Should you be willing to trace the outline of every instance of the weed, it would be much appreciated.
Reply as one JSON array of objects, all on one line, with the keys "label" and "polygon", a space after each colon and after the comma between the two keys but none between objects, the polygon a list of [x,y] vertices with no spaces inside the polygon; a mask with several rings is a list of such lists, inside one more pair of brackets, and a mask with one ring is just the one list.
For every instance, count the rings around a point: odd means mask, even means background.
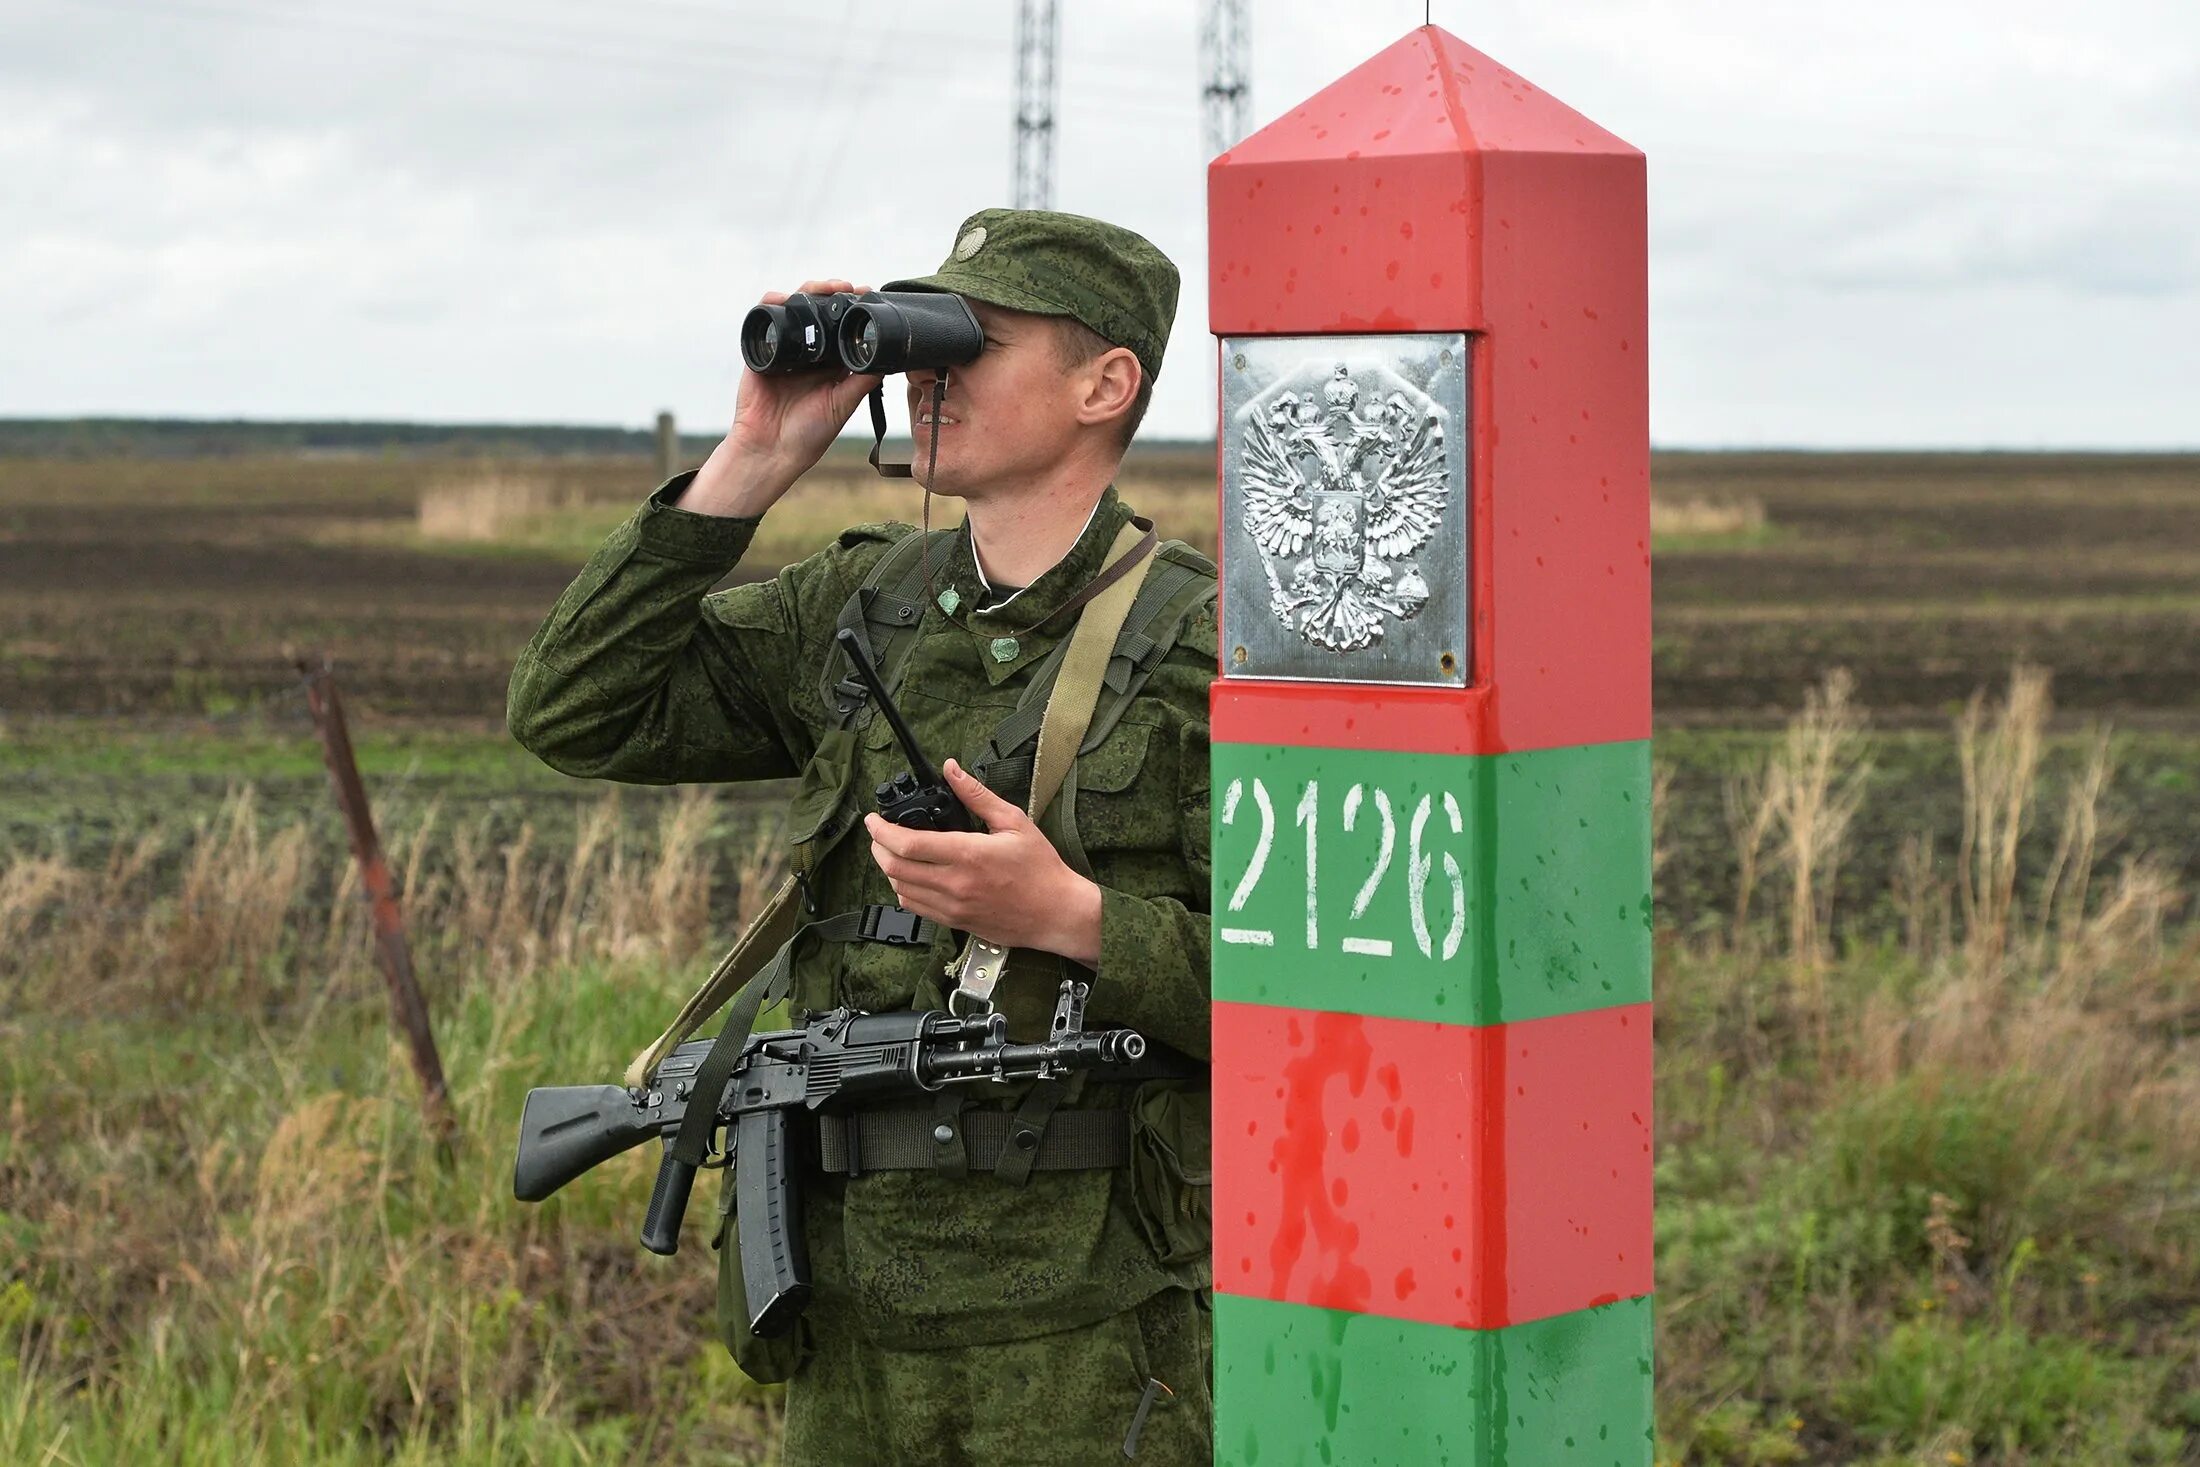
[{"label": "weed", "polygon": [[2178,1461],[2182,1434],[2149,1425],[2149,1405],[2166,1373],[2166,1362],[2122,1361],[2105,1357],[2083,1341],[2032,1335],[2000,1324],[1969,1326],[1938,1316],[1899,1323],[1871,1354],[1861,1377],[1840,1392],[1844,1407],[1866,1440],[1903,1444],[1928,1442],[1964,1461],[1980,1461],[1985,1453],[1998,1463],[2129,1463]]},{"label": "weed", "polygon": [[2049,710],[2048,674],[2038,666],[2020,663],[2011,673],[2008,696],[1993,711],[1989,725],[1985,691],[1974,693],[1956,727],[1965,802],[1965,821],[1957,861],[1965,929],[1966,957],[1975,971],[1992,971],[2006,951],[2018,913],[2016,896],[2018,848],[2035,803],[2043,731]]}]

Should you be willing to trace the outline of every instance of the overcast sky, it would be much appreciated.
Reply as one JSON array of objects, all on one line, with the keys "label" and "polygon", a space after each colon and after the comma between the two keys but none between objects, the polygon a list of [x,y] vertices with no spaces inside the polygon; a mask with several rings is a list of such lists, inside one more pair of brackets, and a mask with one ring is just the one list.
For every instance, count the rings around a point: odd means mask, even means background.
[{"label": "overcast sky", "polygon": [[[730,414],[739,317],[760,291],[835,272],[869,282],[935,267],[965,213],[1009,200],[1015,4],[660,0],[0,0],[0,416],[85,414],[643,423],[669,405],[689,431],[714,431]],[[1654,438],[1669,445],[2200,446],[2200,5],[2190,0],[1569,0],[1437,0],[1434,19],[1650,154]],[[1205,288],[1196,0],[1063,4],[1056,204],[1138,228],[1184,267],[1186,293],[1149,426],[1165,436],[1212,431]],[[1253,122],[1258,126],[1420,23],[1420,3],[1253,0]]]}]

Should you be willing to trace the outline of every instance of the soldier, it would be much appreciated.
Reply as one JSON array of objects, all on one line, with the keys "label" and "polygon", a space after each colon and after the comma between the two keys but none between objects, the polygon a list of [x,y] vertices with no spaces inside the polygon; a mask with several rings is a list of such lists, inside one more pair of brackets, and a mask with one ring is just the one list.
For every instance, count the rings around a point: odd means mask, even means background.
[{"label": "soldier", "polygon": [[[971,303],[987,339],[975,361],[953,369],[935,422],[935,372],[907,376],[918,480],[966,504],[962,526],[926,537],[902,524],[861,525],[776,576],[709,593],[740,560],[763,515],[816,462],[878,378],[827,372],[742,376],[732,428],[701,469],[666,482],[593,556],[522,653],[511,680],[508,721],[516,740],[565,773],[649,784],[801,777],[789,820],[790,851],[814,915],[847,914],[838,939],[797,945],[793,997],[799,1007],[940,1008],[963,933],[1013,948],[997,999],[1015,1038],[1038,1037],[1065,973],[1091,979],[1088,1026],[1125,1025],[1202,1062],[1208,1057],[1208,685],[1215,671],[1214,566],[1175,541],[1154,556],[1072,773],[1036,821],[1026,813],[1035,689],[1133,515],[1111,482],[1148,400],[1174,315],[1179,273],[1151,243],[1120,227],[1060,212],[985,210],[966,220],[940,272],[885,288],[956,292]],[[748,1339],[721,1265],[721,1327],[749,1373],[788,1380],[784,1450],[787,1463],[1077,1463],[1211,1460],[1207,1098],[1202,1081],[1045,1082],[878,1117],[857,1158],[822,1135],[804,1189],[815,1295],[791,1342]],[[850,688],[832,640],[841,625],[865,627],[915,734],[981,827],[977,834],[904,830],[868,812],[868,790],[907,767],[887,727]],[[976,1140],[969,1109],[1012,1112],[990,1146]],[[804,291],[861,289],[830,279]]]}]

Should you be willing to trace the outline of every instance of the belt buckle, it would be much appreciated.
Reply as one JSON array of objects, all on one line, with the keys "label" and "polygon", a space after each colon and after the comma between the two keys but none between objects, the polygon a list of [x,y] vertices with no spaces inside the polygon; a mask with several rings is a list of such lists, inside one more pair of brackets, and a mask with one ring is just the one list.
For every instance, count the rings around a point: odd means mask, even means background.
[{"label": "belt buckle", "polygon": [[897,946],[922,946],[919,934],[922,918],[898,906],[867,904],[862,909],[858,935],[864,940]]}]

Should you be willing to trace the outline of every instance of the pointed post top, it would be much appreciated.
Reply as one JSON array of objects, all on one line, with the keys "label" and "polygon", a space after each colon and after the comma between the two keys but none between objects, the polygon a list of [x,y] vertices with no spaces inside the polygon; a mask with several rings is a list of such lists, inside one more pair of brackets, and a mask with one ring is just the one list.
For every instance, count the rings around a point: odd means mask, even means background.
[{"label": "pointed post top", "polygon": [[1284,162],[1329,161],[1452,153],[1542,152],[1640,155],[1631,145],[1441,27],[1425,23],[1214,159],[1211,170]]}]

